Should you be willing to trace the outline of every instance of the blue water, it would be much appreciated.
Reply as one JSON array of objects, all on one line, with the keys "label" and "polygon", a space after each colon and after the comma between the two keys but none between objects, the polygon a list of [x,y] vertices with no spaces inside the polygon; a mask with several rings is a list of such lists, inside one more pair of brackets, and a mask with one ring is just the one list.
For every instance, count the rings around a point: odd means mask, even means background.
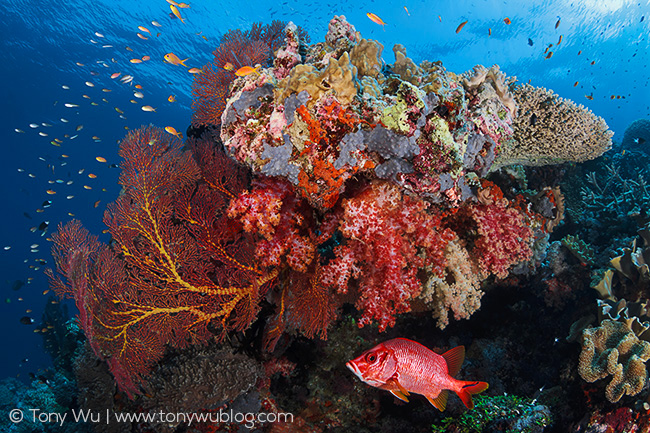
[{"label": "blue water", "polygon": [[[119,164],[117,143],[127,130],[151,123],[184,131],[190,120],[192,75],[183,68],[163,63],[164,53],[172,52],[188,60],[189,67],[200,67],[209,61],[220,36],[231,28],[248,29],[254,21],[292,20],[309,31],[313,43],[323,40],[331,16],[343,14],[365,38],[378,39],[384,46],[384,61],[393,63],[392,44],[403,43],[414,60],[442,60],[447,69],[460,74],[478,64],[499,64],[505,72],[583,104],[605,119],[619,141],[627,125],[636,119],[650,117],[648,65],[650,2],[615,0],[557,1],[422,1],[238,2],[192,1],[190,9],[180,9],[187,23],[169,17],[169,4],[163,0],[91,1],[72,0],[64,2],[18,1],[0,2],[1,90],[0,140],[2,147],[0,192],[4,203],[0,228],[0,265],[2,298],[0,320],[4,338],[0,369],[0,377],[21,375],[49,366],[50,361],[42,347],[42,336],[33,332],[35,325],[20,324],[21,316],[33,317],[37,324],[50,294],[41,294],[49,288],[42,270],[52,264],[47,237],[29,229],[48,220],[50,233],[72,213],[94,234],[105,229],[101,221],[104,207],[118,195],[117,170],[108,164]],[[109,77],[116,71],[136,77],[130,85]],[[557,43],[561,34],[563,39],[551,59],[544,59],[546,46]],[[383,28],[369,20],[365,13],[374,12],[388,24]],[[144,99],[134,98],[135,84],[142,84]],[[152,60],[134,65],[128,60],[148,55]],[[17,280],[25,281],[32,280],[16,292],[11,288]],[[64,141],[60,148],[49,144],[56,137]],[[52,205],[38,213],[44,200],[52,200]],[[156,107],[156,112],[142,112],[142,105]],[[467,19],[467,25],[456,35],[456,27]],[[167,102],[169,95],[176,95],[176,103]],[[107,163],[96,162],[97,155],[107,159]],[[65,103],[78,104],[79,108],[66,108]],[[124,112],[125,119],[120,118],[115,106]],[[137,37],[138,31],[148,37],[147,41]],[[153,35],[137,29],[144,25]],[[63,135],[79,135],[71,141]],[[610,99],[615,94],[626,98]]]}]

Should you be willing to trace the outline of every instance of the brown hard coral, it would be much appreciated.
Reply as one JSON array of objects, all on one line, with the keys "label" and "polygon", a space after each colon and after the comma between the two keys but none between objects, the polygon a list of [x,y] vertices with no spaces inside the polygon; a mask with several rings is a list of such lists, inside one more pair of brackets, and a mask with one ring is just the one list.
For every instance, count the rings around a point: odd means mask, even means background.
[{"label": "brown hard coral", "polygon": [[613,132],[609,130],[605,120],[597,116],[584,106],[576,104],[572,101],[560,97],[552,91],[522,83],[514,89],[513,95],[518,108],[518,114],[513,124],[514,130],[514,140],[501,147],[492,169],[514,164],[536,166],[561,163],[567,161],[582,162],[596,158],[611,148]]},{"label": "brown hard coral", "polygon": [[604,320],[600,327],[583,330],[583,348],[579,358],[578,370],[581,377],[589,383],[612,375],[612,379],[606,388],[606,397],[610,402],[615,403],[624,395],[637,395],[645,385],[647,375],[645,363],[650,357],[650,343],[639,340],[633,332],[623,323],[610,320]]}]

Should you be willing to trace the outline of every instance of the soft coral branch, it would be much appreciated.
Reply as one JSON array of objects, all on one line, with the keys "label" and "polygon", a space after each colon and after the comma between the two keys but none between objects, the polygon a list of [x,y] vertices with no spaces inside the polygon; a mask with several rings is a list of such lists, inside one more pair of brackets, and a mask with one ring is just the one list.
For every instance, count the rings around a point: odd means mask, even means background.
[{"label": "soft coral branch", "polygon": [[410,311],[410,301],[420,293],[422,286],[417,274],[419,268],[426,266],[433,272],[441,273],[445,266],[444,248],[454,235],[450,230],[440,228],[440,217],[427,211],[425,202],[402,194],[396,186],[388,182],[376,181],[353,197],[343,201],[343,212],[338,229],[343,235],[346,243],[335,248],[335,257],[324,266],[322,272],[322,281],[335,287],[339,293],[346,293],[350,284],[350,278],[355,278],[358,282],[359,297],[356,303],[357,308],[362,311],[360,326],[366,325],[374,321],[378,322],[380,330],[395,324],[395,315]]}]

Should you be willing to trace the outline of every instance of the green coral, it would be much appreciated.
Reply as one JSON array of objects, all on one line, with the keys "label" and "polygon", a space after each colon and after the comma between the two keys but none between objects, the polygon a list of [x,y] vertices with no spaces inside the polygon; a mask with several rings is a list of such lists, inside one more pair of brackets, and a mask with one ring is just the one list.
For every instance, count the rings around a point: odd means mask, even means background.
[{"label": "green coral", "polygon": [[512,395],[494,396],[485,396],[479,395],[474,397],[475,408],[455,418],[450,417],[443,419],[440,425],[433,425],[431,430],[435,433],[442,433],[450,431],[461,433],[479,433],[493,431],[491,424],[498,420],[503,421],[509,426],[506,430],[498,430],[508,433],[530,433],[541,432],[552,423],[552,417],[549,409],[545,406],[537,404],[535,401]]},{"label": "green coral", "polygon": [[424,92],[419,89],[415,86],[407,82],[401,82],[397,94],[397,102],[384,109],[381,119],[382,124],[398,133],[408,134],[410,130],[408,119],[410,113],[415,106],[419,111],[425,108],[424,100],[425,96]]},{"label": "green coral", "polygon": [[561,243],[582,263],[588,265],[593,265],[595,260],[595,253],[592,247],[577,236],[568,235],[561,239]]}]

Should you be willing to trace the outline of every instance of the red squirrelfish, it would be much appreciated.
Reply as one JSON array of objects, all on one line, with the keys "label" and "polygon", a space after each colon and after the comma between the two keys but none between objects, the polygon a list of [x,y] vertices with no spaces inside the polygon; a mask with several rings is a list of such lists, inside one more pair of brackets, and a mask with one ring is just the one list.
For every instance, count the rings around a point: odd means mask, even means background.
[{"label": "red squirrelfish", "polygon": [[459,346],[439,355],[417,342],[402,338],[396,338],[382,343],[367,351],[357,358],[346,363],[347,367],[364,382],[372,386],[389,391],[396,397],[408,403],[408,396],[412,393],[424,395],[432,405],[441,411],[445,409],[448,397],[448,390],[454,391],[461,399],[467,408],[472,409],[474,405],[471,396],[486,390],[488,386],[487,382],[471,381],[463,381],[452,378],[458,373],[464,360],[465,352],[464,346]]}]

